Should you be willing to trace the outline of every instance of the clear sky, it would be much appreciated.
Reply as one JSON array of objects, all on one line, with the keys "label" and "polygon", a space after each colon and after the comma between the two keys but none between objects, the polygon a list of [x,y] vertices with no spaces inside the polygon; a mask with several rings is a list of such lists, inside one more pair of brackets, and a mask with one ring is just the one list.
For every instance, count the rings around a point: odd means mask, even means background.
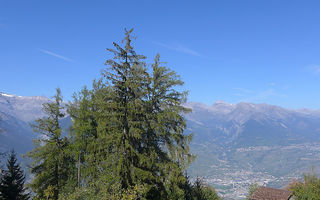
[{"label": "clear sky", "polygon": [[121,42],[125,28],[134,28],[134,35],[138,37],[134,43],[137,52],[146,55],[150,64],[156,53],[160,53],[162,61],[167,61],[167,66],[179,73],[185,82],[185,88],[190,90],[189,101],[201,102],[211,105],[217,100],[223,100],[230,103],[236,103],[241,101],[273,104],[289,108],[305,108],[320,109],[320,1],[272,0],[260,0],[176,1],[172,0],[164,1],[138,0],[102,1],[58,0],[52,1],[36,0],[0,0],[0,92],[25,96],[35,96],[42,95],[50,97],[54,94],[56,87],[60,87],[66,100],[70,100],[73,92],[78,91],[85,85],[91,85],[93,79],[99,77],[105,61],[111,56],[104,49],[112,47],[112,41]]}]

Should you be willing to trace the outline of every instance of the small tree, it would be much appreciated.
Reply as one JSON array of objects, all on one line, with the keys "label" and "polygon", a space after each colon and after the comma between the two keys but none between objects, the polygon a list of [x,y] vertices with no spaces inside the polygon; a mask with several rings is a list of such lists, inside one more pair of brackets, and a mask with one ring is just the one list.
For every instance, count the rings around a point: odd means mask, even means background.
[{"label": "small tree", "polygon": [[208,186],[210,185],[205,184],[201,178],[197,177],[195,182],[194,183],[192,187],[192,199],[195,200],[218,200],[220,199],[214,188],[215,187]]},{"label": "small tree", "polygon": [[35,198],[42,199],[51,198],[57,200],[59,195],[72,177],[71,176],[74,164],[74,160],[67,153],[69,144],[69,140],[65,137],[62,136],[62,130],[60,120],[65,116],[64,111],[63,102],[60,89],[57,88],[53,101],[43,104],[43,110],[47,116],[36,120],[35,124],[32,124],[33,130],[41,135],[41,137],[34,141],[35,148],[27,155],[33,159],[31,173],[34,174],[34,178],[30,186],[36,194]]},{"label": "small tree", "polygon": [[249,191],[246,199],[250,199],[251,196],[256,192],[259,187],[260,186],[256,183],[254,183],[249,186]]},{"label": "small tree", "polygon": [[20,200],[24,200],[29,199],[29,194],[24,190],[26,190],[24,186],[25,180],[25,176],[22,169],[21,168],[17,162],[17,159],[14,151],[12,150],[7,161],[7,170],[4,170],[2,174],[1,181],[0,189],[1,195],[1,199]]}]

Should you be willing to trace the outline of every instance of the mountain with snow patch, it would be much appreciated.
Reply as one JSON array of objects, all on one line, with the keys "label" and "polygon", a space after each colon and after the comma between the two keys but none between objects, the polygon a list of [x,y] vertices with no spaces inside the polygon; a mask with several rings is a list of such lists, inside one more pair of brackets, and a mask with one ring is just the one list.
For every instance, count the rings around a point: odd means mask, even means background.
[{"label": "mountain with snow patch", "polygon": [[245,103],[231,104],[221,101],[219,101],[210,106],[200,103],[185,103],[186,107],[192,108],[193,112],[185,116],[188,122],[189,131],[195,132],[195,140],[202,141],[219,140],[219,142],[226,145],[228,144],[242,146],[274,144],[301,143],[301,142],[320,141],[320,110],[309,110],[305,109],[301,110],[286,109],[278,106],[263,104]]},{"label": "mountain with snow patch", "polygon": [[[228,198],[234,199],[244,194],[250,184],[256,182],[275,187],[282,186],[315,166],[320,166],[320,111],[307,109],[294,110],[266,104],[245,103],[231,104],[222,101],[218,101],[210,106],[200,103],[192,102],[184,103],[185,107],[192,108],[192,113],[186,114],[187,126],[186,133],[193,133],[193,139],[190,146],[193,153],[197,154],[197,158],[188,170],[190,177],[203,176],[207,182],[216,186],[219,193]],[[0,152],[7,151],[14,147],[19,154],[24,154],[32,149],[32,139],[39,136],[31,130],[29,123],[40,117],[46,116],[42,111],[42,104],[51,101],[47,98],[39,96],[29,97],[0,93],[0,131]],[[63,123],[67,126],[71,123],[70,118],[66,118]],[[320,174],[320,169],[316,169]]]}]

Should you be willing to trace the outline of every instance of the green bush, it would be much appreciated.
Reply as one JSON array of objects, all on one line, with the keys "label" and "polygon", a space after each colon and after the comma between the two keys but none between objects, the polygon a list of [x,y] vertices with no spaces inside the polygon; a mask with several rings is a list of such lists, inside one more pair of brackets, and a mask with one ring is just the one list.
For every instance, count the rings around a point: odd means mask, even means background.
[{"label": "green bush", "polygon": [[295,200],[319,200],[320,198],[320,180],[317,175],[313,173],[309,173],[304,175],[304,181],[299,181],[293,185],[289,188],[293,193],[294,197],[295,195]]}]

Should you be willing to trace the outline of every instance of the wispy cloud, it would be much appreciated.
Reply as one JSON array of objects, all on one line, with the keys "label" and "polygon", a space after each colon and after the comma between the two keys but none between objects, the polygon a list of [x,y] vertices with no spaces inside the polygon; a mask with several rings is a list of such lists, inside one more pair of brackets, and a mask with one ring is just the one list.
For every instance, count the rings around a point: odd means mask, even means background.
[{"label": "wispy cloud", "polygon": [[188,54],[193,56],[204,57],[203,55],[196,51],[179,43],[163,44],[165,43],[154,42],[154,44],[155,44],[162,47],[172,50],[182,53]]},{"label": "wispy cloud", "polygon": [[63,56],[47,50],[42,49],[38,49],[43,53],[44,53],[48,55],[50,55],[63,60],[70,62],[74,62],[74,60],[70,58]]}]

